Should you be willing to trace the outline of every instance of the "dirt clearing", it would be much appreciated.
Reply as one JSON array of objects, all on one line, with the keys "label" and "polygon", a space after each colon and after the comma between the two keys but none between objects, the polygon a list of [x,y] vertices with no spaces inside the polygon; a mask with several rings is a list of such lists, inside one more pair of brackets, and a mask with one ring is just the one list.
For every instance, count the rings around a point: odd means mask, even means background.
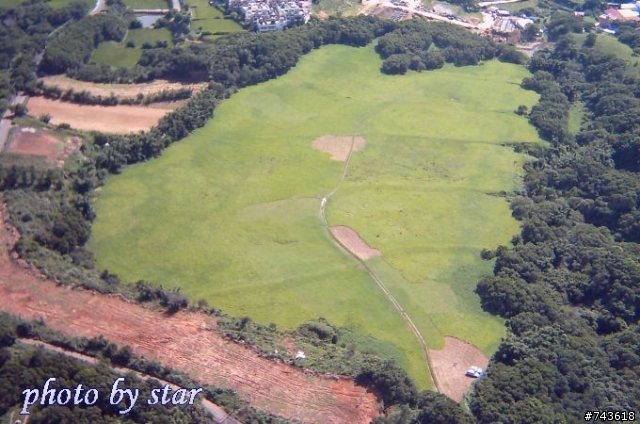
[{"label": "dirt clearing", "polygon": [[123,105],[107,107],[103,106],[81,105],[38,97],[31,97],[27,105],[29,114],[36,117],[46,114],[52,115],[50,123],[56,125],[62,123],[69,123],[73,129],[88,130],[93,130],[110,133],[127,133],[147,130],[156,125],[162,117],[179,106],[179,102],[167,104],[165,108]]},{"label": "dirt clearing", "polygon": [[364,150],[366,143],[365,139],[361,137],[325,135],[317,138],[312,142],[312,148],[322,151],[322,152],[331,154],[331,159],[337,161],[341,161],[343,162],[347,160],[353,141],[353,151],[360,151]]},{"label": "dirt clearing", "polygon": [[330,231],[339,242],[352,253],[360,259],[363,260],[367,260],[374,256],[378,256],[383,253],[377,249],[372,248],[351,228],[344,226],[336,226],[330,227]]},{"label": "dirt clearing", "polygon": [[126,301],[117,296],[108,297],[81,290],[72,290],[59,287],[51,281],[42,281],[26,268],[16,265],[9,257],[10,248],[16,240],[16,233],[0,219],[0,309],[28,319],[44,319],[47,326],[66,335],[92,337],[102,334],[108,339],[121,345],[130,345],[136,354],[152,359],[187,373],[201,384],[215,384],[236,390],[240,396],[254,406],[290,419],[311,423],[369,423],[378,413],[377,398],[364,388],[355,385],[352,380],[336,380],[305,374],[300,370],[262,358],[248,348],[226,341],[215,331],[216,322],[213,317],[198,313],[180,312],[170,317]]},{"label": "dirt clearing", "polygon": [[93,95],[99,95],[104,97],[108,97],[113,93],[117,98],[135,97],[139,94],[147,95],[159,93],[166,90],[171,91],[187,88],[191,88],[194,94],[200,91],[207,86],[207,83],[192,83],[172,82],[165,80],[156,80],[148,83],[132,84],[101,84],[79,81],[61,75],[42,77],[38,81],[42,81],[48,86],[57,86],[63,90],[67,90],[72,89],[76,92],[87,91]]},{"label": "dirt clearing", "polygon": [[48,163],[53,164],[59,167],[63,166],[66,158],[83,143],[79,137],[69,137],[64,141],[47,131],[28,127],[16,128],[13,133],[6,149],[7,153],[37,156],[44,157]]},{"label": "dirt clearing", "polygon": [[489,360],[481,351],[474,346],[456,338],[452,337],[445,337],[445,347],[441,350],[429,350],[429,354],[438,383],[439,387],[444,394],[459,403],[475,379],[465,376],[467,369],[472,366],[477,366],[485,370],[488,364]]}]

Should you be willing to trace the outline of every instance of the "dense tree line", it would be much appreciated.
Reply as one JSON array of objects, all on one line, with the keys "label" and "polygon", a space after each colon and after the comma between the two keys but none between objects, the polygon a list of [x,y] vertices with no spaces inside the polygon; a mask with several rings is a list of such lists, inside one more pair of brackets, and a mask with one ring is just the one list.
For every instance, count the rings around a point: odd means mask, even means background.
[{"label": "dense tree line", "polygon": [[[483,280],[477,287],[484,309],[507,318],[508,335],[492,359],[487,376],[477,383],[470,401],[471,410],[480,423],[503,422],[579,422],[587,409],[639,411],[640,403],[640,325],[640,276],[638,224],[639,154],[634,145],[640,121],[637,112],[639,75],[617,58],[599,53],[592,47],[598,40],[579,46],[569,32],[558,36],[555,48],[537,53],[529,66],[534,75],[523,82],[523,86],[542,95],[528,117],[551,146],[526,168],[525,193],[512,201],[513,216],[522,221],[522,234],[513,240],[514,245],[485,253],[487,257],[496,257],[494,275]],[[567,123],[571,103],[581,102],[586,110],[582,127],[575,136],[568,132]]]}]

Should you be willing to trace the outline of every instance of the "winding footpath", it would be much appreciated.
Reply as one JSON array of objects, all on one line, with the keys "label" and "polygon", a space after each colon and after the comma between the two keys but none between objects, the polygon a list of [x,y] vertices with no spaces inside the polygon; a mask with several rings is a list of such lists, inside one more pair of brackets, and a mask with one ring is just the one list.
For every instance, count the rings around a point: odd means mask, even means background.
[{"label": "winding footpath", "polygon": [[394,306],[405,321],[411,330],[421,346],[432,385],[437,392],[442,393],[437,381],[429,355],[428,345],[410,317],[376,274],[368,265],[365,260],[360,259],[341,243],[331,231],[326,218],[326,206],[331,197],[336,193],[346,176],[354,148],[355,136],[352,136],[351,144],[347,158],[344,165],[342,174],[336,186],[325,196],[321,199],[319,213],[322,224],[326,232],[337,247],[346,254],[351,256],[363,266],[380,289]]}]

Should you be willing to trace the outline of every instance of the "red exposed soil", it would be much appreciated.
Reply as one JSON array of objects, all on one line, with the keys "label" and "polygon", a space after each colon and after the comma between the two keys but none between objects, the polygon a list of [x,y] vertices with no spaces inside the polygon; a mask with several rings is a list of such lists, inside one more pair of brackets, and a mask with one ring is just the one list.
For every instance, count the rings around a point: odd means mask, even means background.
[{"label": "red exposed soil", "polygon": [[351,228],[344,226],[334,226],[330,228],[331,232],[338,241],[353,254],[362,260],[367,260],[374,256],[378,256],[382,254],[378,249],[372,248]]},{"label": "red exposed soil", "polygon": [[474,379],[464,375],[470,366],[477,366],[483,369],[487,367],[489,360],[481,351],[474,346],[470,344],[453,337],[445,337],[445,347],[441,350],[430,350],[429,353],[434,372],[436,376],[440,390],[447,396],[455,401],[460,402],[470,387]]},{"label": "red exposed soil", "polygon": [[33,128],[18,128],[13,133],[7,148],[8,153],[20,154],[38,156],[42,156],[46,158],[47,162],[61,166],[64,164],[64,160],[75,150],[81,145],[82,141],[79,137],[71,137],[65,142],[48,132],[43,130],[37,130]]},{"label": "red exposed soil", "polygon": [[315,139],[312,143],[312,148],[331,154],[331,159],[337,161],[346,161],[349,156],[352,144],[353,142],[353,151],[362,151],[364,148],[366,143],[365,139],[361,137],[325,135]]},{"label": "red exposed soil", "polygon": [[155,360],[189,374],[201,384],[215,384],[236,390],[240,396],[254,406],[285,417],[309,423],[369,423],[378,413],[378,402],[374,394],[354,384],[352,380],[339,380],[306,374],[295,368],[260,357],[250,349],[224,340],[217,332],[215,318],[199,313],[180,312],[170,317],[127,301],[119,296],[104,296],[87,291],[62,288],[50,281],[43,281],[21,261],[22,266],[10,259],[9,252],[19,235],[0,218],[0,309],[28,319],[44,319],[48,327],[70,336],[94,337],[102,334],[108,339],[121,345],[130,345],[136,354]]},{"label": "red exposed soil", "polygon": [[126,105],[108,106],[81,105],[38,97],[31,97],[27,103],[29,114],[36,117],[46,114],[51,116],[51,123],[55,125],[66,123],[75,129],[84,130],[92,130],[110,133],[127,133],[147,130],[156,125],[160,119],[183,103],[175,102],[170,106],[168,105],[164,108]]}]

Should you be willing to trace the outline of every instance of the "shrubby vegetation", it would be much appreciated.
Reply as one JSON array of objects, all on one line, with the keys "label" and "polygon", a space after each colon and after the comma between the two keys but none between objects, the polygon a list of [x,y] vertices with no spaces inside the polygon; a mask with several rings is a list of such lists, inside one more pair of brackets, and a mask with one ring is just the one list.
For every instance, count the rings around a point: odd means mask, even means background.
[{"label": "shrubby vegetation", "polygon": [[384,60],[381,71],[388,74],[403,74],[410,70],[419,71],[437,69],[442,67],[445,62],[460,66],[476,65],[483,60],[489,60],[496,57],[503,61],[520,64],[525,62],[526,58],[522,53],[509,46],[498,46],[492,40],[472,33],[455,25],[437,22],[433,23],[420,20],[404,21],[393,31],[381,37],[378,42],[376,50]]}]

